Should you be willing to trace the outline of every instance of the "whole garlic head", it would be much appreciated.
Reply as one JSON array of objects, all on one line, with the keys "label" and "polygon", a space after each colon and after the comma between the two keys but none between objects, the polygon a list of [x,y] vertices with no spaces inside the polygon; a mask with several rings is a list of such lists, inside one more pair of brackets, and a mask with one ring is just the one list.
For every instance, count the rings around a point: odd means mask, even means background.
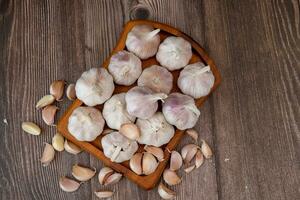
[{"label": "whole garlic head", "polygon": [[89,106],[93,106],[104,103],[106,100],[110,98],[114,90],[114,85],[112,76],[111,76],[105,68],[91,68],[83,73],[79,79],[77,80],[75,88],[77,98],[84,102],[85,104]]},{"label": "whole garlic head", "polygon": [[156,57],[157,61],[163,66],[167,68],[167,69],[171,71],[183,68],[185,66],[188,64],[192,56],[192,51],[191,44],[187,41],[181,37],[169,36],[160,44]]},{"label": "whole garlic head", "polygon": [[164,93],[169,94],[173,86],[173,77],[172,75],[167,69],[157,65],[152,65],[152,66],[145,69],[143,71],[141,75],[138,80],[138,86],[144,86],[149,88],[153,91],[156,92],[160,92]]},{"label": "whole garlic head", "polygon": [[142,64],[139,58],[132,53],[124,50],[120,51],[112,56],[110,60],[110,65],[109,63],[108,69],[110,73],[113,77],[115,82],[116,83],[120,85],[125,85],[127,86],[132,84],[138,79],[142,72]]},{"label": "whole garlic head", "polygon": [[139,128],[141,132],[141,134],[138,140],[139,143],[142,144],[152,145],[158,147],[159,147],[169,142],[174,135],[175,131],[173,126],[168,123],[165,118],[161,112],[156,112],[151,118],[147,119],[138,119],[136,123],[136,124]]},{"label": "whole garlic head", "polygon": [[160,43],[160,37],[158,34],[160,30],[161,29],[156,29],[154,30],[152,26],[146,25],[137,25],[132,28],[132,30],[128,33],[126,41],[126,46],[129,51],[132,52],[140,58],[142,59],[146,59],[155,55],[157,51],[158,47]]},{"label": "whole garlic head", "polygon": [[104,123],[105,123],[100,111],[98,109],[91,107],[86,107],[80,106],[82,107],[79,107],[74,110],[69,118],[68,125],[68,130],[77,140],[82,141],[92,141],[103,132]]},{"label": "whole garlic head", "polygon": [[126,106],[125,97],[125,93],[121,93],[113,95],[109,100],[105,102],[102,113],[107,125],[112,129],[114,129],[119,130],[121,125],[126,123],[133,122],[135,121],[135,117],[130,115],[127,111]]},{"label": "whole garlic head", "polygon": [[136,141],[133,141],[127,138],[118,132],[111,132],[103,137],[101,141],[101,142],[105,156],[111,159],[111,161],[118,163],[128,160],[132,159],[131,158],[137,150],[138,149],[138,145]]},{"label": "whole garlic head", "polygon": [[200,112],[196,106],[193,98],[187,95],[185,95],[178,93],[171,93],[168,97],[163,104],[163,106],[162,110],[164,115],[166,119],[170,124],[175,125],[178,129],[183,130],[194,127],[200,115]]},{"label": "whole garlic head", "polygon": [[130,115],[143,119],[147,119],[153,116],[156,111],[157,111],[158,105],[158,100],[162,100],[168,97],[167,96],[167,95],[163,93],[155,93],[150,89],[146,87],[134,86],[136,87],[131,88],[126,94],[125,98],[126,102],[127,110]]},{"label": "whole garlic head", "polygon": [[211,71],[209,66],[205,66],[202,62],[196,62],[198,63],[191,64],[186,66],[180,73],[177,84],[183,93],[191,96],[195,98],[199,98],[203,96],[206,96],[210,91],[214,84],[215,79],[213,74]]}]

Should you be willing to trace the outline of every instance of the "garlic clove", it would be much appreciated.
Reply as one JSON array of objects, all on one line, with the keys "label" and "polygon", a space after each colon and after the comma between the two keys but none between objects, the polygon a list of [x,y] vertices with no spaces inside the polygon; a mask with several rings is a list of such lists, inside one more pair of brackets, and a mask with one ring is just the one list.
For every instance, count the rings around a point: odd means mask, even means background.
[{"label": "garlic clove", "polygon": [[167,200],[176,198],[175,197],[176,193],[168,188],[164,185],[161,182],[158,187],[158,192],[161,198]]},{"label": "garlic clove", "polygon": [[64,149],[64,138],[61,134],[57,133],[53,136],[52,141],[52,145],[55,150],[59,151],[63,151]]},{"label": "garlic clove", "polygon": [[181,178],[177,175],[177,173],[169,169],[165,169],[163,173],[163,178],[166,183],[171,186],[178,184],[181,182]]},{"label": "garlic clove", "polygon": [[185,172],[188,173],[192,172],[194,170],[195,166],[196,165],[191,165],[193,166],[190,166],[184,169]]},{"label": "garlic clove", "polygon": [[43,166],[48,166],[53,159],[54,159],[55,153],[54,148],[52,147],[53,146],[47,143],[45,143],[45,147],[41,158],[40,160]]},{"label": "garlic clove", "polygon": [[42,118],[44,122],[48,125],[50,125],[54,124],[55,115],[58,109],[58,107],[54,105],[49,105],[45,107],[44,107],[42,111]]},{"label": "garlic clove", "polygon": [[207,143],[205,142],[207,141],[201,140],[202,142],[201,146],[201,150],[205,158],[209,159],[210,158],[211,158],[213,154],[211,149]]},{"label": "garlic clove", "polygon": [[188,129],[187,128],[186,133],[196,141],[198,140],[198,135],[199,135],[197,131],[193,129]]},{"label": "garlic clove", "polygon": [[138,175],[141,175],[142,173],[142,160],[143,154],[141,153],[136,153],[130,160],[129,165],[131,170]]},{"label": "garlic clove", "polygon": [[54,96],[57,101],[61,100],[62,96],[63,96],[65,81],[61,80],[57,80],[53,82],[52,83],[50,86],[50,94]]},{"label": "garlic clove", "polygon": [[63,178],[62,176],[59,180],[59,185],[62,190],[66,192],[73,192],[77,190],[80,186],[80,185],[81,184],[76,181],[63,176]]},{"label": "garlic clove", "polygon": [[114,131],[114,130],[107,128],[106,130],[105,128],[101,134],[102,135],[106,135]]},{"label": "garlic clove", "polygon": [[40,135],[41,131],[40,127],[34,123],[32,122],[22,122],[22,126],[21,124],[23,130],[28,133],[34,135]]},{"label": "garlic clove", "polygon": [[199,148],[197,145],[193,144],[189,144],[185,145],[181,150],[181,153],[184,163],[188,163],[193,159],[197,152],[197,151]]},{"label": "garlic clove", "polygon": [[156,157],[159,162],[163,161],[164,159],[164,153],[162,149],[158,147],[153,146],[149,146],[147,144],[144,148],[146,152],[150,153]]},{"label": "garlic clove", "polygon": [[112,185],[118,182],[119,182],[122,177],[122,174],[118,173],[114,173],[108,177],[104,183],[104,185]]},{"label": "garlic clove", "polygon": [[136,127],[138,126],[132,123],[124,123],[126,124],[122,124],[119,131],[120,133],[129,139],[133,140],[137,140],[138,139],[140,135],[140,131],[138,127]]},{"label": "garlic clove", "polygon": [[158,165],[158,163],[153,155],[147,152],[146,152],[143,154],[142,163],[143,174],[148,175],[154,172],[156,169]]},{"label": "garlic clove", "polygon": [[183,162],[182,159],[181,155],[176,151],[172,151],[170,161],[170,170],[175,171],[181,168]]},{"label": "garlic clove", "polygon": [[107,167],[103,167],[100,171],[98,175],[98,179],[100,184],[103,185],[104,185],[104,184],[110,175],[111,176],[114,172],[111,168]]},{"label": "garlic clove", "polygon": [[65,140],[64,144],[64,148],[67,152],[75,155],[81,152],[82,150],[82,149],[73,143],[67,140]]},{"label": "garlic clove", "polygon": [[76,99],[76,97],[75,84],[72,84],[68,85],[68,86],[66,90],[66,95],[68,99],[72,101]]},{"label": "garlic clove", "polygon": [[114,193],[115,192],[109,191],[97,191],[99,192],[94,192],[97,197],[101,199],[108,198],[112,197]]},{"label": "garlic clove", "polygon": [[72,168],[72,174],[77,180],[82,181],[86,181],[91,179],[96,173],[96,169],[94,168],[93,170],[89,168],[80,166],[76,164]]},{"label": "garlic clove", "polygon": [[53,103],[55,101],[55,97],[52,95],[46,95],[44,96],[37,102],[36,107],[38,109],[42,108]]},{"label": "garlic clove", "polygon": [[203,154],[202,154],[200,150],[197,150],[195,161],[195,165],[197,169],[198,168],[203,164],[204,160]]}]

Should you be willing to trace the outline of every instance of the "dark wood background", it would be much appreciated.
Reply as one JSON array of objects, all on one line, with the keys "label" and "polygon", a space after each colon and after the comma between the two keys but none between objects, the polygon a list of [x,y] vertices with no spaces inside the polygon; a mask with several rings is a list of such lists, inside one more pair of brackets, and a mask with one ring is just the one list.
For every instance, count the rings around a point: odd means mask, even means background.
[{"label": "dark wood background", "polygon": [[[91,67],[100,66],[116,43],[123,26],[129,19],[147,18],[168,24],[180,29],[192,37],[203,46],[215,61],[221,72],[223,79],[221,85],[201,109],[202,114],[197,126],[201,136],[212,146],[215,155],[211,161],[205,162],[204,166],[188,175],[182,173],[183,183],[173,188],[177,193],[177,199],[185,200],[189,199],[264,200],[295,200],[300,198],[300,111],[299,103],[300,93],[300,25],[299,0],[143,0],[139,1],[127,0],[10,0],[0,0],[0,89],[1,93],[0,106],[0,199],[97,199],[92,192],[102,188],[95,177],[89,182],[82,184],[80,189],[73,193],[65,193],[59,189],[58,180],[61,175],[70,175],[71,166],[76,163],[101,169],[102,163],[86,153],[74,156],[65,152],[56,154],[55,160],[47,167],[42,167],[39,160],[43,150],[43,142],[50,142],[56,127],[47,127],[42,121],[40,112],[35,109],[34,105],[39,98],[48,92],[50,83],[56,79],[64,79],[69,82],[75,82],[82,72]],[[112,199],[160,199],[156,190],[145,192],[124,178],[118,185],[107,187],[117,192]],[[36,121],[43,129],[43,133],[38,137],[25,134],[21,129],[21,121]],[[70,103],[65,101],[59,104],[61,115]],[[191,138],[185,138],[178,149],[184,144],[191,142]],[[8,125],[1,121],[7,119]]]}]

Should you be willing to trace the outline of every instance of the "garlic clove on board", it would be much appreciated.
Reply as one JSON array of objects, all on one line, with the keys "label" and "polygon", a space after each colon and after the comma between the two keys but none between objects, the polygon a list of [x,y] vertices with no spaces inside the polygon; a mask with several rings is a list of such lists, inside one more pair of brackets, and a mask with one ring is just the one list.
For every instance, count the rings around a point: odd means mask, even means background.
[{"label": "garlic clove on board", "polygon": [[53,103],[55,101],[55,97],[52,95],[46,95],[44,96],[37,102],[36,107],[38,109],[42,108]]},{"label": "garlic clove on board", "polygon": [[68,99],[72,101],[76,99],[76,97],[75,84],[69,84],[66,90],[66,95]]},{"label": "garlic clove on board", "polygon": [[63,178],[62,176],[59,180],[59,185],[62,190],[66,192],[73,192],[77,190],[80,186],[80,185],[81,184],[76,181],[63,176]]},{"label": "garlic clove on board", "polygon": [[40,160],[43,166],[48,166],[52,160],[53,160],[55,155],[55,151],[53,147],[51,147],[53,146],[47,143],[45,143],[45,147],[41,158]]},{"label": "garlic clove on board", "polygon": [[138,126],[132,123],[124,123],[126,124],[122,124],[120,129],[119,132],[126,137],[131,140],[136,140],[138,139],[140,135],[140,131],[138,127],[136,127]]},{"label": "garlic clove on board", "polygon": [[193,129],[188,129],[187,128],[186,133],[196,141],[198,140],[198,135],[199,135],[197,131]]},{"label": "garlic clove on board", "polygon": [[142,166],[142,161],[143,153],[138,153],[134,154],[132,158],[130,160],[129,165],[131,170],[138,175],[141,175],[143,173]]},{"label": "garlic clove on board", "polygon": [[193,159],[196,154],[198,149],[199,149],[199,146],[198,146],[194,144],[188,144],[184,146],[181,150],[181,155],[183,159],[184,163],[188,163]]},{"label": "garlic clove on board", "polygon": [[145,145],[144,149],[145,149],[146,152],[150,153],[156,157],[159,162],[163,161],[164,159],[164,153],[162,149],[162,148],[157,147],[153,146]]},{"label": "garlic clove on board", "polygon": [[82,181],[86,181],[91,179],[96,173],[96,169],[94,168],[93,170],[89,168],[80,166],[76,164],[72,168],[72,174],[77,180]]},{"label": "garlic clove on board", "polygon": [[195,166],[196,165],[191,165],[193,166],[190,166],[184,169],[185,172],[188,173],[192,172],[194,170]]},{"label": "garlic clove on board", "polygon": [[100,184],[103,185],[104,185],[109,176],[111,176],[114,172],[111,168],[107,167],[103,167],[100,171],[98,175],[98,179]]},{"label": "garlic clove on board", "polygon": [[175,192],[171,190],[161,183],[160,183],[158,187],[158,192],[161,198],[166,199],[164,200],[174,199],[176,194]]},{"label": "garlic clove on board", "polygon": [[61,99],[63,96],[64,89],[65,83],[65,81],[61,80],[55,80],[50,86],[50,94],[54,96],[57,101],[61,100]]},{"label": "garlic clove on board", "polygon": [[112,185],[117,183],[121,180],[122,176],[122,174],[118,173],[114,173],[108,177],[104,183],[104,185]]},{"label": "garlic clove on board", "polygon": [[163,178],[166,183],[171,186],[178,184],[181,182],[181,178],[177,175],[177,173],[169,169],[165,169],[163,173]]},{"label": "garlic clove on board", "polygon": [[201,146],[201,150],[204,156],[204,157],[208,159],[212,157],[213,154],[211,149],[205,140],[201,140],[202,142]]},{"label": "garlic clove on board", "polygon": [[65,140],[64,145],[65,152],[66,150],[67,152],[75,155],[81,152],[82,150],[82,149],[73,143],[67,140]]},{"label": "garlic clove on board", "polygon": [[204,160],[204,159],[203,155],[199,149],[198,149],[196,154],[195,163],[196,168],[198,168],[203,164]]},{"label": "garlic clove on board", "polygon": [[172,151],[171,153],[170,162],[170,170],[175,171],[181,168],[181,167],[183,163],[181,155],[176,151]]},{"label": "garlic clove on board", "polygon": [[52,140],[52,144],[53,148],[57,151],[61,151],[60,152],[64,150],[64,138],[61,134],[57,133],[53,136]]},{"label": "garlic clove on board", "polygon": [[98,197],[98,198],[103,199],[109,198],[113,196],[114,192],[110,191],[106,190],[108,191],[98,191],[93,193]]},{"label": "garlic clove on board", "polygon": [[42,118],[44,122],[48,125],[53,125],[54,123],[55,116],[57,111],[59,108],[57,106],[53,105],[47,105],[49,106],[45,106],[42,111]]},{"label": "garlic clove on board", "polygon": [[151,154],[147,152],[144,152],[142,160],[142,164],[143,174],[148,175],[154,172],[156,169],[158,165],[158,163],[154,156]]},{"label": "garlic clove on board", "polygon": [[32,122],[22,122],[22,125],[21,126],[24,132],[25,130],[25,132],[30,134],[33,135],[40,135],[41,131],[41,128],[39,126]]}]

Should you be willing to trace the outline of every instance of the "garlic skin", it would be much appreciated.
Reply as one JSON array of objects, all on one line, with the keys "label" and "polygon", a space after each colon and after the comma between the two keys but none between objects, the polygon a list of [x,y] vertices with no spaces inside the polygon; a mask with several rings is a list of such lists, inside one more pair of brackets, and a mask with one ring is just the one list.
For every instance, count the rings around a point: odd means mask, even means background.
[{"label": "garlic skin", "polygon": [[114,82],[120,85],[124,85],[127,86],[131,85],[138,79],[142,72],[142,64],[140,59],[132,53],[124,50],[118,52],[111,57],[109,67],[108,65],[108,70],[113,77],[114,78]]},{"label": "garlic skin", "polygon": [[200,115],[200,112],[196,106],[193,98],[187,95],[185,95],[178,93],[173,93],[168,96],[168,97],[163,104],[163,106],[162,110],[165,117],[168,122],[169,123],[177,127],[178,129],[183,130],[188,129],[194,127],[197,122]]},{"label": "garlic skin", "polygon": [[138,119],[136,123],[136,124],[139,128],[141,132],[141,134],[138,140],[139,144],[145,144],[154,146],[159,147],[169,142],[174,135],[175,131],[173,126],[168,123],[165,118],[161,112],[157,112],[151,118],[144,120],[146,119]]},{"label": "garlic skin", "polygon": [[152,65],[152,66],[145,69],[143,71],[140,77],[139,77],[137,85],[140,86],[144,86],[149,88],[153,91],[157,93],[162,93],[169,94],[173,86],[173,76],[166,68],[156,65]]},{"label": "garlic skin", "polygon": [[162,100],[168,97],[167,96],[167,95],[163,93],[155,93],[150,89],[146,87],[134,86],[136,87],[131,88],[126,94],[125,98],[127,110],[130,115],[143,119],[148,119],[153,116],[156,111],[157,111],[158,105],[158,100]]},{"label": "garlic skin", "polygon": [[98,109],[91,107],[86,107],[80,106],[82,107],[79,107],[74,110],[69,118],[68,126],[68,130],[77,140],[82,141],[93,141],[98,136],[102,133],[104,125],[104,120],[101,113]]},{"label": "garlic skin", "polygon": [[171,71],[180,69],[187,65],[189,62],[192,56],[192,51],[191,44],[187,41],[181,37],[170,36],[165,39],[160,45],[157,53],[156,56],[157,61],[164,67]]},{"label": "garlic skin", "polygon": [[208,95],[210,91],[214,84],[215,78],[211,70],[210,71],[210,66],[206,66],[201,62],[196,62],[198,63],[191,64],[186,66],[180,73],[177,83],[178,86],[183,93],[191,96],[194,98],[199,98]]},{"label": "garlic skin", "polygon": [[111,76],[105,68],[91,68],[83,73],[76,83],[75,88],[77,98],[89,106],[93,106],[98,105],[103,103],[111,97],[113,93],[114,89],[114,85],[112,76]]},{"label": "garlic skin", "polygon": [[119,93],[121,94],[116,94],[112,96],[109,100],[105,102],[102,113],[107,125],[112,129],[114,129],[119,130],[122,124],[127,123],[134,122],[136,118],[128,113],[126,107],[125,97],[125,93]]},{"label": "garlic skin", "polygon": [[152,26],[146,25],[137,25],[132,28],[132,30],[128,33],[126,41],[126,46],[129,51],[132,52],[140,58],[142,59],[146,59],[155,55],[157,51],[158,47],[160,43],[160,37],[158,34],[160,31],[160,29],[156,29],[154,30]]},{"label": "garlic skin", "polygon": [[118,163],[131,159],[131,158],[137,150],[138,149],[138,145],[136,141],[133,141],[127,138],[118,132],[113,132],[106,135],[102,138],[101,142],[105,156],[111,159],[111,161]]}]

